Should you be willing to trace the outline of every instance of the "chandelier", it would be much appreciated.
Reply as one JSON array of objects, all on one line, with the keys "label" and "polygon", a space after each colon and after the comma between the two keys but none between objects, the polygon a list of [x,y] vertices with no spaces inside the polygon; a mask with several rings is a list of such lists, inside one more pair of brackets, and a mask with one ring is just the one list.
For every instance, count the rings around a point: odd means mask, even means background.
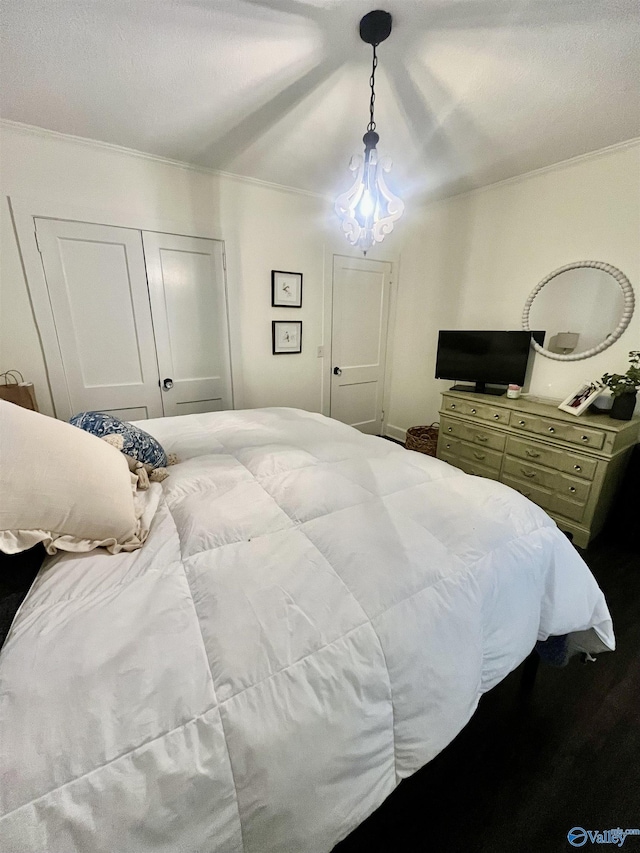
[{"label": "chandelier", "polygon": [[342,222],[342,230],[351,245],[359,247],[365,254],[374,244],[382,241],[386,235],[393,231],[394,223],[404,212],[404,203],[389,190],[384,176],[390,172],[392,163],[389,157],[380,157],[377,150],[379,139],[374,118],[375,94],[375,74],[378,62],[376,47],[389,36],[392,26],[392,17],[388,12],[377,10],[367,14],[360,20],[360,36],[363,41],[372,45],[373,51],[372,69],[370,79],[370,118],[363,141],[365,147],[364,155],[353,155],[348,169],[354,174],[354,182],[350,189],[338,197],[335,203],[335,210]]}]

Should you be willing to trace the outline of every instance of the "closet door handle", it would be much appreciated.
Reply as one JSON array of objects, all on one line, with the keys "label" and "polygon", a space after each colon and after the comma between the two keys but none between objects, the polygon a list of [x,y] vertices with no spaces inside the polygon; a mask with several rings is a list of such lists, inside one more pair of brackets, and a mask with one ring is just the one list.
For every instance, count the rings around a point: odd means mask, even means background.
[{"label": "closet door handle", "polygon": [[174,384],[172,379],[167,377],[163,380],[162,385],[162,390],[167,391],[171,390]]}]

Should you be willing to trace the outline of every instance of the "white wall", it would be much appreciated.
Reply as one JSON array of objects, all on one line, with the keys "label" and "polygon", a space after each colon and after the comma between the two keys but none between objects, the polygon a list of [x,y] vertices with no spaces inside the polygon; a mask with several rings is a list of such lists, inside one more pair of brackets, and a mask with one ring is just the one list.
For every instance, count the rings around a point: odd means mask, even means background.
[{"label": "white wall", "polygon": [[409,426],[430,423],[437,419],[441,391],[451,385],[434,379],[438,329],[457,328],[471,225],[468,204],[463,196],[411,212],[395,227],[400,241],[400,270],[392,353],[390,403],[387,434],[404,441],[404,432]]},{"label": "white wall", "polygon": [[[348,248],[322,199],[306,194],[193,169],[106,146],[17,127],[2,127],[0,187],[1,244],[0,293],[0,371],[16,367],[35,383],[42,411],[52,413],[43,358],[6,198],[46,200],[50,207],[75,210],[78,219],[102,211],[106,222],[140,228],[223,238],[226,242],[236,407],[287,405],[321,411],[323,361],[316,357],[317,346],[328,343],[323,324],[323,289],[330,285],[332,252],[347,253]],[[395,330],[390,345],[389,433],[400,439],[408,426],[436,421],[440,392],[451,384],[434,379],[437,333],[440,328],[519,328],[522,306],[529,292],[549,271],[570,261],[589,258],[607,261],[627,273],[640,299],[640,143],[417,209],[408,200],[407,211],[391,238],[369,256],[400,262]],[[629,328],[612,348],[588,361],[564,364],[536,356],[529,392],[560,399],[585,378],[599,377],[604,371],[626,371],[628,350],[640,348],[640,307]],[[303,271],[304,294],[302,310],[270,308],[270,269]],[[303,319],[303,354],[271,356],[271,319]]]},{"label": "white wall", "polygon": [[[235,407],[291,406],[320,412],[322,400],[322,360],[317,358],[317,347],[322,344],[324,262],[323,226],[325,214],[325,205],[316,198],[236,180],[220,178],[220,206],[223,235],[226,241],[228,285],[238,300],[236,316],[231,329],[239,345],[239,361],[242,378],[242,393]],[[271,308],[271,269],[303,272],[303,296],[301,309]],[[272,320],[276,319],[303,320],[302,354],[272,356]]]},{"label": "white wall", "polygon": [[[451,384],[434,381],[435,349],[438,328],[519,329],[522,308],[527,295],[546,274],[569,262],[586,259],[603,260],[621,269],[630,279],[640,303],[640,143],[635,143],[426,207],[411,229],[403,232],[402,259],[389,420],[399,431],[412,425],[436,421],[440,390]],[[598,378],[606,371],[624,372],[628,366],[628,350],[640,348],[640,304],[627,331],[610,349],[583,362],[561,363],[535,355],[529,393],[552,398],[563,398],[584,379]]]},{"label": "white wall", "polygon": [[[323,230],[327,213],[325,204],[318,197],[187,168],[110,147],[17,127],[1,127],[0,211],[2,261],[0,284],[0,371],[15,367],[34,383],[42,412],[53,413],[41,346],[31,307],[7,199],[34,200],[29,206],[36,214],[45,201],[49,210],[73,211],[76,218],[92,219],[97,211],[99,221],[136,228],[224,238],[226,244],[229,299],[232,316],[232,345],[236,407],[286,405],[320,411],[322,390],[321,361],[315,356],[322,339],[324,255]],[[299,310],[270,308],[270,269],[300,270],[304,276],[303,307]],[[271,356],[271,320],[281,318],[303,320],[303,351],[302,355]]]}]

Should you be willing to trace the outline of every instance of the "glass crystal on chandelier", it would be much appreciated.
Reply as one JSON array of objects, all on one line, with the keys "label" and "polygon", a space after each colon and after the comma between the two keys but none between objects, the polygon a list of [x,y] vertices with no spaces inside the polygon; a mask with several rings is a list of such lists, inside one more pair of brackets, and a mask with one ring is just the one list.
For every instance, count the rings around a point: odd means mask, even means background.
[{"label": "glass crystal on chandelier", "polygon": [[384,157],[379,159],[375,145],[378,135],[374,133],[375,141],[369,138],[369,133],[364,136],[365,148],[364,157],[357,155],[352,156],[349,168],[355,175],[354,183],[349,190],[338,197],[335,203],[335,209],[342,222],[342,230],[352,246],[359,247],[365,254],[374,244],[382,241],[393,229],[394,223],[404,212],[404,203],[388,189],[384,174],[389,173],[392,165],[390,158]]}]

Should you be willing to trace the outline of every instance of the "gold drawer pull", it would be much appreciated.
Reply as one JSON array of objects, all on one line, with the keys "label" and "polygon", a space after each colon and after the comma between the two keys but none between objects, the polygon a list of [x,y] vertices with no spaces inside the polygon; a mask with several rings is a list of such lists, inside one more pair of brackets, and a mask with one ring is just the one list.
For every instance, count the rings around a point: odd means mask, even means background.
[{"label": "gold drawer pull", "polygon": [[540,452],[529,450],[531,449],[526,449],[525,451],[527,456],[532,458],[536,458],[540,456]]},{"label": "gold drawer pull", "polygon": [[446,449],[450,449],[452,444],[448,443],[445,445]]},{"label": "gold drawer pull", "polygon": [[589,441],[589,437],[585,435],[584,435],[582,436],[581,437],[582,441],[588,443]]},{"label": "gold drawer pull", "polygon": [[499,414],[495,414],[493,415],[494,419],[498,420],[500,416]]},{"label": "gold drawer pull", "polygon": [[528,478],[531,479],[536,477],[536,472],[534,471],[527,471],[526,469],[522,468],[520,469],[523,475]]},{"label": "gold drawer pull", "polygon": [[478,452],[479,451],[474,451],[473,455],[477,460],[481,460],[485,459],[486,455],[486,454]]},{"label": "gold drawer pull", "polygon": [[555,433],[555,428],[553,427],[549,427],[548,429],[549,433]]},{"label": "gold drawer pull", "polygon": [[575,493],[576,492],[576,488],[572,486],[569,489],[569,490],[571,493]]},{"label": "gold drawer pull", "polygon": [[451,433],[452,432],[452,428],[450,425],[447,429],[447,431]]},{"label": "gold drawer pull", "polygon": [[476,411],[478,411],[474,408],[472,408],[471,411],[472,414],[476,414]]},{"label": "gold drawer pull", "polygon": [[456,404],[450,404],[450,408],[453,409],[455,409],[456,408]]},{"label": "gold drawer pull", "polygon": [[478,442],[484,442],[488,441],[488,436],[479,434],[475,434],[477,435],[475,437]]},{"label": "gold drawer pull", "polygon": [[575,465],[574,466],[574,470],[578,472],[581,472],[582,470],[581,466],[577,464]]},{"label": "gold drawer pull", "polygon": [[524,426],[526,422],[523,420],[519,420],[517,425]]}]

